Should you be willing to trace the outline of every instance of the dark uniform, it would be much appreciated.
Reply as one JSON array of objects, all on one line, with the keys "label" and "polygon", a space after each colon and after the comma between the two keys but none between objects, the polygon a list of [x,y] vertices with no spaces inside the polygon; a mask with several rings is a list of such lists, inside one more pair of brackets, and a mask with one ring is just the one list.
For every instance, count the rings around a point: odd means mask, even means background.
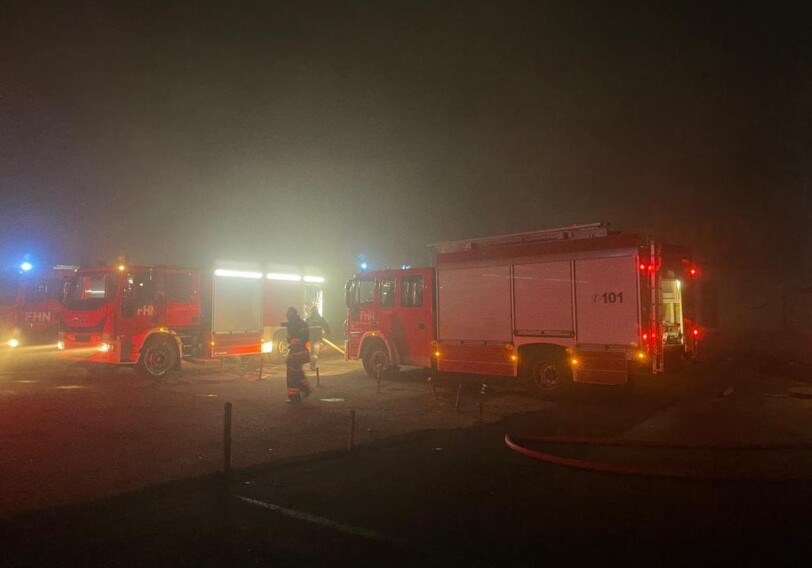
[{"label": "dark uniform", "polygon": [[315,371],[318,365],[318,359],[322,344],[322,339],[324,335],[330,335],[330,329],[328,323],[319,313],[317,308],[313,307],[306,321],[310,329],[311,341],[311,347],[310,370]]},{"label": "dark uniform", "polygon": [[302,368],[304,364],[308,363],[310,358],[308,350],[309,333],[308,326],[299,316],[297,311],[293,308],[288,308],[287,338],[290,348],[286,362],[287,391],[289,402],[300,402],[302,394],[306,397],[310,394],[309,384]]}]

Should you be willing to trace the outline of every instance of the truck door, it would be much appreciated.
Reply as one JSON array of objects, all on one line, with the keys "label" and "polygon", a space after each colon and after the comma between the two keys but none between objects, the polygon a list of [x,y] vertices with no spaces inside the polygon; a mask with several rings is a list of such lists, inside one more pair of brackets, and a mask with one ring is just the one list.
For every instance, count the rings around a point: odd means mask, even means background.
[{"label": "truck door", "polygon": [[119,323],[119,334],[130,337],[135,336],[159,324],[159,316],[156,304],[157,290],[155,275],[150,271],[141,271],[128,273],[124,282],[121,304],[121,313]]},{"label": "truck door", "polygon": [[170,271],[165,274],[165,295],[159,302],[159,310],[164,312],[161,316],[170,329],[199,327],[201,323],[200,284],[200,273],[191,271]]},{"label": "truck door", "polygon": [[575,262],[576,294],[576,320],[578,344],[585,344],[627,348],[631,344],[638,341],[640,317],[639,310],[640,305],[636,256],[624,256],[579,260]]},{"label": "truck door", "polygon": [[399,303],[397,327],[392,329],[392,336],[399,353],[402,364],[409,365],[427,367],[431,365],[432,348],[431,343],[435,338],[434,332],[433,295],[433,279],[430,272],[417,274],[404,274],[398,278],[398,289]]},{"label": "truck door", "polygon": [[359,357],[360,342],[365,333],[371,330],[375,317],[375,278],[358,278],[350,281],[347,288],[346,301],[348,309],[347,326],[348,356],[355,358]]}]

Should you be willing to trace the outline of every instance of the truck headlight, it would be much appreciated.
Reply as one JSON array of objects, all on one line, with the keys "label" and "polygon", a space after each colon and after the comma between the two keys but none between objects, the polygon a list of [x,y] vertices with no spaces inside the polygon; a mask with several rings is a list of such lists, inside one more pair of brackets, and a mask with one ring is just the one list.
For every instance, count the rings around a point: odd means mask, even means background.
[{"label": "truck headlight", "polygon": [[113,347],[111,344],[107,343],[102,343],[98,345],[98,350],[103,353],[109,352],[112,351]]},{"label": "truck headlight", "polygon": [[60,339],[61,340],[58,340],[56,345],[58,350],[63,350],[65,349],[65,345],[64,341]]},{"label": "truck headlight", "polygon": [[273,342],[271,341],[266,341],[268,342],[263,342],[261,346],[261,351],[264,353],[269,353],[273,352]]},{"label": "truck headlight", "polygon": [[19,346],[20,342],[15,338],[10,338],[12,339],[8,340],[7,345],[12,348]]}]

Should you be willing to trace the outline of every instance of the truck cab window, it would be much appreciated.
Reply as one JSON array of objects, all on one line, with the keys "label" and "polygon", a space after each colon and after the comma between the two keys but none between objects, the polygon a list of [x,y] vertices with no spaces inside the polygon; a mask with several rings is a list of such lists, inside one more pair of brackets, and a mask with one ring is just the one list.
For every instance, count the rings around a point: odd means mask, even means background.
[{"label": "truck cab window", "polygon": [[401,306],[408,307],[419,307],[423,305],[423,275],[418,276],[410,276],[402,278],[401,287]]},{"label": "truck cab window", "polygon": [[39,281],[41,282],[32,283],[27,286],[25,294],[25,304],[33,304],[45,301],[49,297],[48,292],[49,288],[48,283],[44,281]]},{"label": "truck cab window", "polygon": [[391,307],[395,305],[395,278],[385,278],[380,281],[380,307]]},{"label": "truck cab window", "polygon": [[156,288],[152,273],[135,273],[129,275],[127,281],[126,292],[128,299],[136,304],[141,304],[152,303],[156,297]]},{"label": "truck cab window", "polygon": [[194,301],[194,284],[192,274],[188,273],[176,273],[166,275],[167,295],[168,301],[172,303],[190,303]]},{"label": "truck cab window", "polygon": [[372,303],[374,299],[375,285],[375,280],[357,280],[355,301],[356,299],[356,305],[363,305]]}]

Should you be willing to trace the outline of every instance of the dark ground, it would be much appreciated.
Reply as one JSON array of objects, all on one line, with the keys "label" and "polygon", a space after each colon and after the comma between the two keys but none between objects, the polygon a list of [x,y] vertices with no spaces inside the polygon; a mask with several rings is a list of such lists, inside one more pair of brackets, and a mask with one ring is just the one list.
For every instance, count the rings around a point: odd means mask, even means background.
[{"label": "dark ground", "polygon": [[[810,442],[810,400],[784,395],[804,387],[781,378],[748,374],[747,367],[735,366],[704,367],[659,386],[649,384],[632,393],[589,389],[531,412],[507,413],[497,421],[443,430],[426,430],[365,443],[351,452],[335,450],[240,468],[228,481],[216,474],[155,486],[107,499],[18,515],[0,527],[2,566],[481,566],[592,565],[767,566],[810,565],[812,482],[707,481],[601,474],[557,466],[526,458],[505,448],[504,433],[533,433],[722,441],[738,432],[741,441]],[[812,473],[808,453],[779,452],[758,457],[783,471]],[[512,389],[494,388],[486,402],[491,410],[511,403]],[[435,398],[404,398],[402,404],[426,403],[414,412],[439,412]],[[704,463],[690,452],[667,455],[665,463]],[[715,453],[712,468],[759,461],[754,458],[719,459]],[[591,458],[604,456],[588,448],[569,448],[568,455]],[[453,399],[456,383],[446,382],[439,391],[447,404]],[[722,389],[735,384],[732,395],[720,397]],[[404,385],[420,380],[406,375]],[[468,412],[475,399],[464,401]]]}]

